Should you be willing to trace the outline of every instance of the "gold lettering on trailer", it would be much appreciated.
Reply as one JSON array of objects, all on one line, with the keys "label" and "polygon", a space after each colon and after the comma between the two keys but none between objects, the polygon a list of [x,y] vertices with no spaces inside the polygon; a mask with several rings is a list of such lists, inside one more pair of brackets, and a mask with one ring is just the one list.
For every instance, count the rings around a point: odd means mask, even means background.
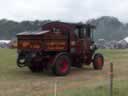
[{"label": "gold lettering on trailer", "polygon": [[47,45],[49,50],[63,50],[65,47],[65,42],[49,42]]},{"label": "gold lettering on trailer", "polygon": [[25,47],[29,46],[31,44],[28,42],[22,42],[22,46]]}]

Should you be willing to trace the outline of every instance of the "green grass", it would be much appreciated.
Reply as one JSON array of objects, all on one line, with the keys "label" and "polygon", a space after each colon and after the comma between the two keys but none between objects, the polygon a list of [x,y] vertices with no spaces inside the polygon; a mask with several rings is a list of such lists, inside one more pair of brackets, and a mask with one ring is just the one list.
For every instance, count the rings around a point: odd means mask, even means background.
[{"label": "green grass", "polygon": [[115,49],[98,50],[97,52],[99,52],[103,54],[105,58],[105,65],[103,70],[101,71],[93,71],[92,66],[83,68],[84,69],[73,69],[69,75],[64,77],[56,77],[49,75],[45,73],[33,73],[28,70],[28,68],[21,68],[21,69],[16,66],[16,50],[12,49],[0,49],[0,96],[11,96],[9,95],[16,96],[55,96],[53,95],[54,87],[54,81],[58,80],[57,87],[57,96],[109,96],[109,78],[108,74],[109,70],[109,63],[112,62],[114,63],[114,96],[128,96],[128,91],[127,93],[128,85],[128,75],[127,77],[128,71],[128,49],[123,50]]},{"label": "green grass", "polygon": [[13,50],[9,49],[0,49],[0,55],[1,59],[0,60],[0,64],[5,64],[3,65],[7,64],[6,65],[9,63],[10,63],[14,64],[15,62],[16,54],[16,50],[11,49]]},{"label": "green grass", "polygon": [[[57,96],[110,96],[110,95],[109,91],[110,93],[109,86],[107,85],[100,85],[91,87],[84,86],[86,87],[82,86],[78,87],[66,90],[64,90],[63,92],[59,92],[58,91]],[[126,80],[122,80],[120,81],[114,81],[114,82],[113,86],[114,84],[113,91],[113,96],[128,96],[128,91],[127,93],[128,86],[128,82]],[[53,96],[53,94],[52,94],[48,96]]]}]

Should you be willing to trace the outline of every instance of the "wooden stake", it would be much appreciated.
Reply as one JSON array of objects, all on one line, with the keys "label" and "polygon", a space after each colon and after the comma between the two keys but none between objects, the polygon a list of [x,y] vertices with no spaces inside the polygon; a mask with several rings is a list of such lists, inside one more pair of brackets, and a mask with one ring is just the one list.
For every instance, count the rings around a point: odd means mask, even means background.
[{"label": "wooden stake", "polygon": [[113,63],[110,63],[110,96],[113,96]]}]

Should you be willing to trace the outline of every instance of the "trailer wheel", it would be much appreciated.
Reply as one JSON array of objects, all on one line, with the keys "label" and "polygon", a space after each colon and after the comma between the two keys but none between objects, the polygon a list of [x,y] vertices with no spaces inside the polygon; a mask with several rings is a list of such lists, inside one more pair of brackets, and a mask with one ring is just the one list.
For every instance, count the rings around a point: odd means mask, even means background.
[{"label": "trailer wheel", "polygon": [[94,69],[99,70],[101,70],[103,68],[104,64],[104,58],[102,54],[98,53],[96,54],[95,55],[93,61],[93,65]]},{"label": "trailer wheel", "polygon": [[43,71],[43,67],[41,63],[39,62],[33,62],[27,67],[33,72],[39,72]]},{"label": "trailer wheel", "polygon": [[62,76],[66,75],[70,72],[71,62],[71,61],[68,55],[63,54],[58,56],[57,57],[55,60],[54,65],[52,70],[53,74],[57,75],[58,76]]}]

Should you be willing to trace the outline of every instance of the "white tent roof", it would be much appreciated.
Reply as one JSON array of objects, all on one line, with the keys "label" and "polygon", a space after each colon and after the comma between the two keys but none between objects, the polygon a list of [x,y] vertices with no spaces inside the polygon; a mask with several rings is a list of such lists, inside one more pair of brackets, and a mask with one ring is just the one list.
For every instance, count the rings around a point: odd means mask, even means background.
[{"label": "white tent roof", "polygon": [[128,37],[127,37],[125,38],[124,39],[128,44]]},{"label": "white tent roof", "polygon": [[10,43],[11,40],[0,40],[0,43]]}]

